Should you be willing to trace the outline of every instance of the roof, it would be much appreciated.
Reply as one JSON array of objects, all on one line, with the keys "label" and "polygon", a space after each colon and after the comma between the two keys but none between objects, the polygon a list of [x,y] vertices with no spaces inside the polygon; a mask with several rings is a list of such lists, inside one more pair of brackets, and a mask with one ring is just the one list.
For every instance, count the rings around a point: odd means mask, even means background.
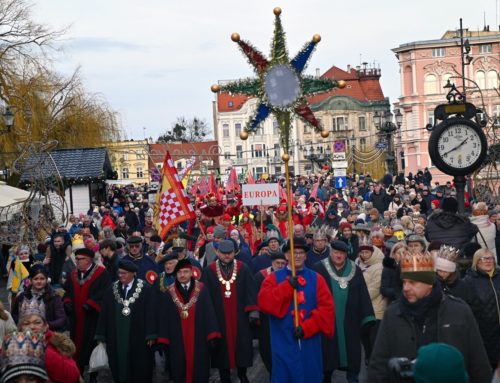
[{"label": "roof", "polygon": [[61,177],[74,180],[82,178],[102,178],[104,179],[111,178],[113,171],[106,148],[78,148],[76,149],[61,149],[52,151],[49,153],[43,153],[34,155],[28,158],[25,167],[26,171],[21,176],[21,182],[28,181],[42,175],[40,178],[46,178],[52,176],[57,170]]},{"label": "roof", "polygon": [[[307,97],[309,104],[313,105],[331,97],[338,96],[345,96],[354,98],[362,102],[384,101],[385,99],[379,80],[381,75],[380,69],[373,68],[351,69],[345,71],[333,65],[320,77],[333,79],[338,81],[342,80],[346,81],[346,87],[342,89],[337,88],[331,91]],[[217,107],[219,113],[231,112],[239,110],[250,97],[242,95],[231,95],[227,93],[219,93],[217,97]],[[229,109],[228,104],[231,100],[233,103],[233,107]]]},{"label": "roof", "polygon": [[[186,143],[173,143],[149,144],[150,158],[154,163],[163,163],[167,151],[169,152],[173,161],[184,159],[189,159],[194,156],[198,159],[205,160],[211,160],[213,164],[213,168],[219,168],[219,156],[221,153],[221,149],[217,141],[213,140],[209,141]],[[199,169],[200,161],[197,161],[194,166],[194,169]]]}]

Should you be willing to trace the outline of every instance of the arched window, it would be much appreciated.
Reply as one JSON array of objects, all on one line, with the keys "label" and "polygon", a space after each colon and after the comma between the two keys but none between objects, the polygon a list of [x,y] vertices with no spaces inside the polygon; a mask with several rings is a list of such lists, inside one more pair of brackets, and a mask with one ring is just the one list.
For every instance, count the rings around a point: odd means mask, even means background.
[{"label": "arched window", "polygon": [[438,93],[438,85],[437,76],[433,74],[429,74],[425,76],[424,83],[424,94],[434,94]]},{"label": "arched window", "polygon": [[485,77],[485,72],[483,71],[480,71],[476,72],[476,82],[478,86],[480,89],[484,89],[486,88]]},{"label": "arched window", "polygon": [[497,72],[493,70],[489,70],[487,76],[487,81],[488,89],[498,89],[499,81]]}]

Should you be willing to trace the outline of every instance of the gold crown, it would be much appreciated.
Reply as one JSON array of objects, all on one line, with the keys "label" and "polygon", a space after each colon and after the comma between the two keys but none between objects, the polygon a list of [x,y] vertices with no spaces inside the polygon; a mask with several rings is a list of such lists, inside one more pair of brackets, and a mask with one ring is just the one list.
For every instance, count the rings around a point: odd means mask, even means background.
[{"label": "gold crown", "polygon": [[32,299],[25,298],[22,303],[19,309],[19,319],[20,319],[26,316],[33,315],[37,315],[45,319],[45,305],[42,299],[38,300],[36,297],[30,298]]},{"label": "gold crown", "polygon": [[430,271],[434,271],[434,263],[433,258],[431,254],[427,252],[423,253],[410,253],[409,251],[405,251],[400,262],[401,272],[415,272]]},{"label": "gold crown", "polygon": [[437,254],[437,257],[445,259],[451,262],[455,262],[459,254],[459,250],[453,247],[454,246],[445,245],[441,245],[441,246]]},{"label": "gold crown", "polygon": [[5,337],[3,342],[2,355],[2,367],[5,368],[23,365],[29,365],[36,367],[44,368],[45,343],[43,334],[37,334],[29,331],[23,332],[18,332],[16,331]]}]

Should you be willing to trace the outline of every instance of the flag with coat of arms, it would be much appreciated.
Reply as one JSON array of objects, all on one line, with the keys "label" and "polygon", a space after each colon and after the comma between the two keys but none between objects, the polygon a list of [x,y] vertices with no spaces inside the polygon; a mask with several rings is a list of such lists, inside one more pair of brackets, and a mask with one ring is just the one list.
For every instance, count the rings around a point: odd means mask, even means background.
[{"label": "flag with coat of arms", "polygon": [[162,170],[162,177],[160,189],[157,196],[154,218],[154,224],[161,238],[164,239],[170,230],[175,226],[186,220],[195,218],[194,210],[185,191],[179,176],[172,160],[169,152],[167,152],[165,158]]}]

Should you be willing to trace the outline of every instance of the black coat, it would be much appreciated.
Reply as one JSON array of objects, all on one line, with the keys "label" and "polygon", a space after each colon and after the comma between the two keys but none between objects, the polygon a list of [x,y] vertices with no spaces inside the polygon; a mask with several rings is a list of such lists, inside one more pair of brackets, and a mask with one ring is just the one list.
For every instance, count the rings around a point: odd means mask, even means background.
[{"label": "black coat", "polygon": [[382,216],[384,211],[388,208],[390,201],[387,194],[384,189],[381,188],[379,193],[377,195],[374,190],[370,196],[369,201],[373,203],[373,207],[377,209]]},{"label": "black coat", "polygon": [[[209,381],[210,365],[210,341],[221,337],[214,309],[209,292],[204,285],[200,282],[200,291],[196,302],[189,310],[189,316],[184,327],[184,320],[180,318],[179,310],[175,304],[169,290],[161,294],[161,300],[162,320],[160,324],[160,334],[161,338],[165,337],[169,343],[169,370],[171,374],[171,378],[175,383],[202,383]],[[186,367],[187,363],[184,337],[193,344],[187,351],[192,353],[192,361],[191,378],[189,382],[186,378],[187,371]],[[192,296],[196,284],[192,278],[188,300],[183,300],[178,286],[175,282],[172,286],[175,290],[178,299],[186,304]]]},{"label": "black coat", "polygon": [[[444,295],[443,296],[437,309],[437,315],[432,317],[438,321],[432,326],[437,329],[437,341],[451,345],[457,348],[463,354],[470,382],[479,383],[491,383],[491,371],[478,327],[470,308],[461,299]],[[387,364],[390,358],[397,357],[406,357],[410,359],[415,359],[418,351],[417,341],[419,337],[417,333],[417,325],[401,312],[401,304],[397,301],[389,305],[380,324],[368,371],[368,382],[373,383],[385,383],[391,381]]]},{"label": "black coat", "polygon": [[209,292],[215,309],[218,325],[222,332],[223,340],[222,344],[212,356],[212,367],[216,368],[227,369],[231,368],[228,347],[228,340],[232,337],[226,333],[229,328],[236,328],[235,338],[235,359],[236,367],[251,367],[253,362],[252,334],[248,312],[258,310],[257,301],[257,291],[252,273],[246,265],[239,261],[235,260],[238,264],[237,278],[233,284],[231,284],[232,297],[236,297],[235,311],[228,314],[234,319],[236,323],[226,324],[226,318],[224,305],[225,299],[221,284],[218,279],[215,271],[216,261],[205,268],[202,274],[202,280]]},{"label": "black coat", "polygon": [[450,295],[466,300],[467,296],[467,287],[463,280],[460,278],[460,274],[458,270],[445,281],[441,280],[438,276],[438,280],[441,288],[444,293]]},{"label": "black coat", "polygon": [[[122,285],[117,281],[107,289],[104,295],[95,337],[97,341],[105,342],[110,368],[115,382],[124,382],[119,377],[119,353],[122,352],[126,354],[128,368],[126,382],[151,382],[154,360],[153,349],[147,345],[146,341],[157,339],[157,326],[158,314],[156,309],[157,305],[154,298],[156,297],[155,291],[144,280],[142,289],[137,299],[130,305],[131,313],[127,318],[121,312],[123,305],[118,303],[114,296],[113,285],[117,284],[119,292]],[[137,286],[137,278],[128,293],[128,298],[131,298]],[[125,335],[123,329],[129,329]],[[129,323],[118,323],[122,320]],[[124,343],[120,345],[120,339]],[[128,342],[125,341],[128,336]]]},{"label": "black coat", "polygon": [[[364,277],[360,268],[353,263],[351,266],[356,268],[353,278],[349,281],[347,291],[347,299],[345,303],[345,313],[343,326],[345,343],[347,356],[347,366],[340,365],[340,353],[338,344],[339,340],[339,325],[336,319],[334,337],[329,339],[322,334],[323,371],[332,371],[343,367],[347,367],[348,371],[359,373],[361,365],[361,336],[362,326],[369,321],[375,321],[374,312]],[[322,262],[314,264],[313,269],[323,277],[333,295],[332,283],[332,279]],[[336,313],[340,308],[340,302],[336,301],[335,306]]]},{"label": "black coat", "polygon": [[464,280],[467,290],[467,295],[466,300],[471,307],[478,324],[491,365],[496,366],[500,360],[500,268],[497,267],[492,279],[485,273],[479,270],[470,270]]},{"label": "black coat", "polygon": [[349,238],[344,237],[342,234],[338,234],[338,239],[344,242],[348,245],[348,258],[353,261],[358,257],[359,247],[359,237],[355,234],[351,234],[351,237]]},{"label": "black coat", "polygon": [[393,258],[385,257],[383,261],[383,269],[382,273],[380,291],[383,296],[389,299],[389,303],[397,299],[401,296],[402,288],[402,281],[400,275],[400,267]]},{"label": "black coat", "polygon": [[426,225],[426,230],[425,234],[426,238],[429,242],[436,240],[440,241],[444,244],[452,246],[458,249],[461,249],[474,238],[478,230],[477,226],[470,222],[468,218],[460,216],[456,214],[444,211],[439,211],[434,213],[430,216]]}]

